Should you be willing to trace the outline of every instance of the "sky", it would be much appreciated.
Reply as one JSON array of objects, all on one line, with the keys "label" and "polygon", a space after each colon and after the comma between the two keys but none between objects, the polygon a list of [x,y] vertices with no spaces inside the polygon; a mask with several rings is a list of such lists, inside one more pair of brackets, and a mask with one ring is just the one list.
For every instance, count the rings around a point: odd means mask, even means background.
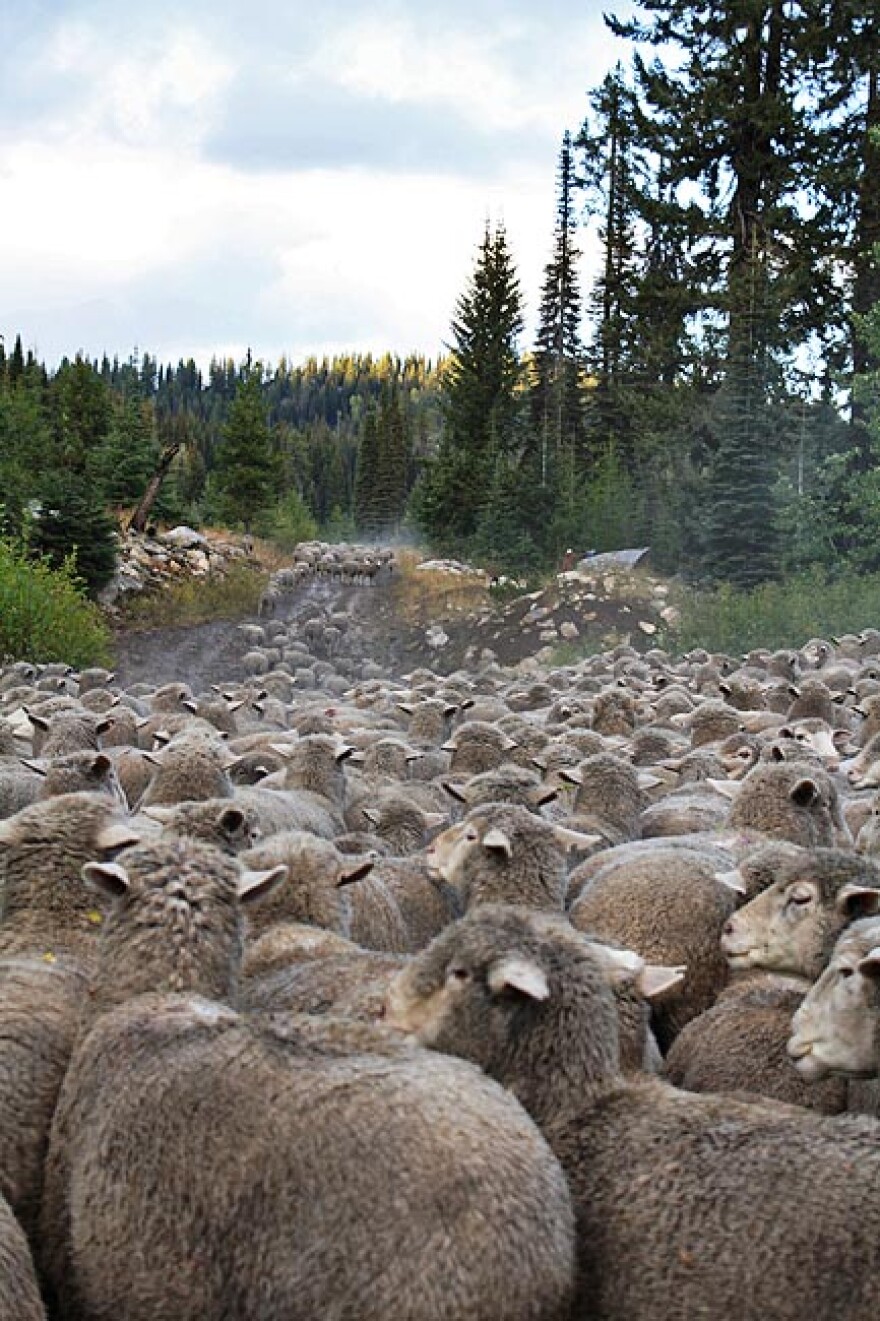
[{"label": "sky", "polygon": [[[445,348],[456,301],[468,284],[485,224],[503,223],[524,294],[529,348],[543,271],[552,253],[559,151],[565,129],[577,132],[589,109],[588,94],[629,51],[603,25],[602,8],[623,15],[632,7],[621,0],[446,0],[436,7],[417,0],[226,0],[157,0],[134,6],[114,0],[0,0],[0,332],[9,348],[16,334],[51,368],[65,355],[128,357],[148,352],[162,363],[253,355],[268,365],[345,352],[420,353],[435,359]],[[594,226],[580,231],[582,293],[586,291],[599,254]]]}]

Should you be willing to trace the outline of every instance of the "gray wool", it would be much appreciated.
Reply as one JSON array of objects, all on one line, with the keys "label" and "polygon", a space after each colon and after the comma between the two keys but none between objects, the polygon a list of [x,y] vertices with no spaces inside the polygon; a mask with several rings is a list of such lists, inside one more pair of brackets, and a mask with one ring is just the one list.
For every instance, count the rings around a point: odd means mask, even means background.
[{"label": "gray wool", "polygon": [[752,1093],[827,1114],[838,1114],[847,1111],[848,1093],[846,1080],[832,1077],[817,1083],[805,1081],[792,1066],[786,1051],[793,1016],[803,999],[808,984],[764,973],[731,985],[723,991],[716,1003],[686,1025],[673,1044],[665,1060],[665,1077],[674,1085],[689,1091]]},{"label": "gray wool", "polygon": [[11,1208],[4,1199],[0,1197],[0,1315],[19,1321],[46,1321],[46,1313],[41,1297],[33,1260],[26,1237]]},{"label": "gray wool", "polygon": [[[768,1101],[748,1104],[728,1096],[684,1093],[653,1077],[624,1080],[618,1067],[616,1006],[602,961],[589,947],[580,949],[545,916],[507,909],[480,909],[443,933],[391,985],[391,1021],[415,1027],[435,1048],[473,1060],[517,1094],[538,1121],[567,1173],[575,1205],[579,1256],[578,1298],[573,1317],[626,1321],[669,1321],[669,1317],[736,1317],[738,1321],[796,1321],[808,1315],[818,1321],[862,1321],[880,1308],[880,1207],[876,1198],[880,1153],[875,1122],[849,1116],[827,1118]],[[547,997],[491,991],[491,972],[506,958],[530,961],[546,979]]]},{"label": "gray wool", "polygon": [[102,838],[108,827],[116,827],[131,840],[135,834],[107,794],[75,793],[36,803],[0,824],[0,880],[2,884],[2,921],[0,925],[0,953],[57,953],[68,950],[92,958],[107,903],[84,887],[79,875],[84,864],[104,856]]},{"label": "gray wool", "polygon": [[198,997],[150,997],[104,1015],[76,1052],[60,1098],[48,1156],[43,1221],[44,1263],[51,1292],[85,1316],[135,1315],[184,1321],[252,1321],[255,1316],[443,1320],[451,1314],[481,1321],[568,1321],[573,1281],[573,1217],[565,1177],[540,1132],[514,1099],[468,1064],[419,1050],[374,1026],[325,1017],[276,1015],[246,1017]]}]

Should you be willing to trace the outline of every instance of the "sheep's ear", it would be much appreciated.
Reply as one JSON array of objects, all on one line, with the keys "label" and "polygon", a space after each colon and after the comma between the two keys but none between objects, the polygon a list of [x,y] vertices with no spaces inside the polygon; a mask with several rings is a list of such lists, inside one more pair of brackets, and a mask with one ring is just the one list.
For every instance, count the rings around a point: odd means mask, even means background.
[{"label": "sheep's ear", "polygon": [[342,744],[335,753],[335,760],[337,764],[342,764],[345,760],[356,757],[357,750],[354,746]]},{"label": "sheep's ear", "polygon": [[820,797],[820,791],[815,781],[808,777],[797,782],[789,792],[789,797],[797,806],[807,808],[812,806]]},{"label": "sheep's ear", "polygon": [[[228,771],[235,767],[241,759],[239,755],[228,751],[225,755],[220,758],[220,768],[225,771]],[[220,736],[228,738],[228,734],[224,735]]]},{"label": "sheep's ear", "polygon": [[534,806],[541,807],[551,802],[555,801],[558,797],[558,790],[554,788],[546,788],[538,791],[534,799]]},{"label": "sheep's ear", "polygon": [[641,956],[632,950],[618,949],[605,945],[600,942],[591,943],[593,951],[599,958],[612,985],[631,980],[639,975],[645,967],[645,963]]},{"label": "sheep's ear", "polygon": [[425,813],[424,820],[424,827],[426,831],[438,829],[438,827],[449,825],[449,817],[447,814],[438,812],[434,813]]},{"label": "sheep's ear", "polygon": [[86,882],[112,899],[117,899],[129,891],[131,883],[128,874],[121,864],[114,862],[101,863],[97,862],[89,862],[83,866],[81,874]]},{"label": "sheep's ear", "polygon": [[637,774],[637,784],[640,789],[647,792],[667,783],[664,779],[649,771],[639,771]]},{"label": "sheep's ear", "polygon": [[96,839],[96,846],[103,852],[116,851],[140,843],[140,836],[130,827],[121,822],[111,822],[100,830]]},{"label": "sheep's ear", "polygon": [[487,976],[487,983],[493,994],[498,995],[511,990],[516,991],[532,1000],[543,1001],[549,998],[550,990],[545,972],[538,964],[521,955],[511,954],[500,959],[489,968]]},{"label": "sheep's ear", "polygon": [[191,699],[184,699],[181,704],[185,709],[189,710],[192,714],[196,714],[198,710],[198,703]]},{"label": "sheep's ear", "polygon": [[[447,719],[451,719],[456,714],[459,709],[456,705],[446,705],[443,710],[443,716]],[[474,699],[470,698],[464,700],[461,704],[461,709],[465,710],[474,705]]]},{"label": "sheep's ear", "polygon": [[510,838],[506,833],[498,827],[493,827],[483,836],[482,843],[483,848],[493,853],[502,852],[508,859],[512,856],[513,850]]},{"label": "sheep's ear", "polygon": [[381,818],[381,813],[376,809],[365,807],[361,809],[363,815],[372,825],[377,826],[380,824]]},{"label": "sheep's ear", "polygon": [[706,783],[717,793],[731,801],[735,799],[739,792],[741,781],[723,780],[707,777]]},{"label": "sheep's ear", "polygon": [[553,828],[556,839],[568,850],[584,851],[594,848],[603,842],[603,837],[598,834],[590,834],[582,832],[554,823]]},{"label": "sheep's ear", "polygon": [[838,911],[847,916],[850,920],[877,915],[880,911],[880,890],[854,883],[850,883],[842,887],[836,896],[835,905]]},{"label": "sheep's ear", "polygon": [[246,823],[246,817],[244,812],[241,808],[234,806],[228,806],[221,810],[217,818],[217,823],[220,828],[229,834],[233,834],[242,829]]},{"label": "sheep's ear", "polygon": [[341,871],[336,883],[336,888],[342,888],[355,883],[365,878],[372,870],[375,864],[375,858],[367,858]]},{"label": "sheep's ear", "polygon": [[21,758],[21,764],[41,776],[45,777],[48,772],[48,768],[36,760]]},{"label": "sheep's ear", "polygon": [[880,981],[880,946],[872,948],[865,957],[858,963],[858,970],[862,975],[875,981]]},{"label": "sheep's ear", "polygon": [[714,873],[714,879],[723,886],[733,891],[737,894],[743,896],[747,895],[747,885],[739,869],[735,868],[728,871]]},{"label": "sheep's ear", "polygon": [[46,731],[50,728],[50,721],[45,717],[31,711],[25,705],[23,708],[32,725],[41,730]]},{"label": "sheep's ear", "polygon": [[443,790],[456,800],[462,803],[468,803],[465,786],[449,781],[441,781]]},{"label": "sheep's ear", "polygon": [[246,702],[244,698],[236,700],[233,700],[229,695],[224,693],[223,697],[229,711],[233,713],[245,706]]},{"label": "sheep's ear", "polygon": [[244,870],[239,879],[237,887],[238,896],[241,902],[245,904],[258,900],[269,894],[287,879],[288,869],[285,864],[280,864],[270,869],[263,871]]},{"label": "sheep's ear", "polygon": [[563,768],[559,773],[559,779],[566,783],[573,785],[582,785],[583,778],[579,771],[574,768]]},{"label": "sheep's ear", "polygon": [[685,979],[687,970],[685,965],[669,966],[645,964],[641,971],[636,975],[636,984],[639,991],[645,999],[652,999],[681,984]]},{"label": "sheep's ear", "polygon": [[114,722],[112,718],[108,717],[105,717],[96,723],[95,730],[96,734],[100,736],[106,733],[113,728]]},{"label": "sheep's ear", "polygon": [[415,709],[414,704],[398,702],[396,704],[399,710],[408,715],[412,715]]}]

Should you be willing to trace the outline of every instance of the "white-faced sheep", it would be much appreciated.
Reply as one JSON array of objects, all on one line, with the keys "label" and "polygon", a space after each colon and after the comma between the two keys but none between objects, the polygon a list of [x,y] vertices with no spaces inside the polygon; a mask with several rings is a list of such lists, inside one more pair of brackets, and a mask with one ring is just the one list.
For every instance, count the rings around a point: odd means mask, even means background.
[{"label": "white-faced sheep", "polygon": [[792,1019],[788,1054],[803,1079],[815,1086],[831,1072],[858,1078],[876,1077],[880,1071],[880,918],[871,917],[854,922],[840,934],[825,968],[802,1002]]},{"label": "white-faced sheep", "polygon": [[731,1097],[684,1093],[648,1075],[624,1079],[619,1066],[618,1029],[612,982],[646,975],[637,962],[577,937],[562,919],[504,906],[482,907],[447,929],[393,981],[387,1019],[435,1049],[471,1059],[515,1092],[543,1128],[568,1175],[577,1215],[579,1271],[576,1317],[623,1321],[669,1321],[669,1317],[734,1316],[740,1321],[796,1321],[807,1314],[818,1321],[862,1321],[880,1308],[880,1146],[873,1121],[818,1116],[773,1102],[746,1104]]},{"label": "white-faced sheep", "polygon": [[880,867],[871,860],[842,849],[816,849],[782,862],[771,885],[734,914],[725,923],[720,946],[732,970],[739,972],[756,968],[815,980],[820,974],[842,929],[853,920],[880,912]]}]

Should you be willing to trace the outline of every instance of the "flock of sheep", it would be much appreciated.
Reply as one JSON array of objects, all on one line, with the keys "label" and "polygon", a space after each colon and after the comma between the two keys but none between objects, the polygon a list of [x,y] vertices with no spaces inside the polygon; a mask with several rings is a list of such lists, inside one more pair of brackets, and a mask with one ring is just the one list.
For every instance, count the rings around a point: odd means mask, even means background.
[{"label": "flock of sheep", "polygon": [[526,678],[490,664],[478,672],[387,672],[363,654],[362,639],[334,609],[334,585],[311,577],[290,591],[291,613],[244,624],[245,679],[199,694],[183,683],[118,685],[112,672],[14,663],[0,668],[0,1317],[12,1321],[608,1321],[867,1321],[880,1315],[880,1131],[876,1085],[880,1044],[880,631],[737,658],[694,652],[682,659],[626,647]]}]

